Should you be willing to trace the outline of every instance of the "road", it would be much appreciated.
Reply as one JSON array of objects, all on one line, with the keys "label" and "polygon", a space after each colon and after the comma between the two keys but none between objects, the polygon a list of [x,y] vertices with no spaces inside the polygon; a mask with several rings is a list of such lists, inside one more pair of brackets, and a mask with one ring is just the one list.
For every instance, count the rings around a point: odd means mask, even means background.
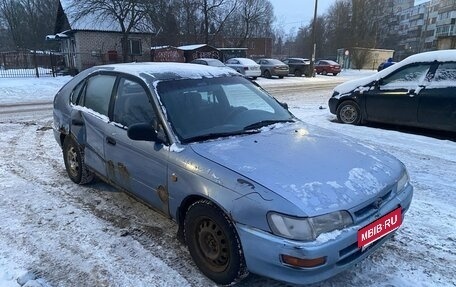
[{"label": "road", "polygon": [[[50,103],[0,106],[0,147],[2,151],[0,181],[0,268],[2,260],[30,270],[43,277],[52,286],[215,286],[212,282],[203,276],[194,265],[186,248],[176,238],[176,225],[139,202],[99,181],[87,186],[79,186],[72,183],[66,175],[61,152],[52,135],[52,112]],[[413,149],[400,142],[392,143],[386,138],[382,138],[384,131],[373,131],[373,136],[365,136],[372,128],[347,126],[333,123],[326,109],[326,103],[334,83],[315,86],[307,85],[288,87],[265,86],[280,100],[288,102],[291,110],[299,117],[314,124],[358,137],[364,142],[385,148],[412,167],[410,171],[412,175],[425,177],[423,181],[413,183],[427,193],[417,198],[419,205],[410,212],[411,219],[406,222],[401,233],[360,265],[316,286],[419,286],[415,283],[425,282],[420,286],[456,286],[456,240],[454,208],[456,202],[454,194],[434,204],[437,191],[454,188],[453,184],[435,182],[436,177],[456,178],[456,171],[444,166],[455,166],[456,147],[453,142],[443,142],[409,136]],[[288,286],[279,282],[252,275],[237,286]],[[434,147],[419,150],[422,146],[429,144],[448,149],[446,155],[428,152]],[[425,220],[418,230],[411,224],[413,218]]]}]

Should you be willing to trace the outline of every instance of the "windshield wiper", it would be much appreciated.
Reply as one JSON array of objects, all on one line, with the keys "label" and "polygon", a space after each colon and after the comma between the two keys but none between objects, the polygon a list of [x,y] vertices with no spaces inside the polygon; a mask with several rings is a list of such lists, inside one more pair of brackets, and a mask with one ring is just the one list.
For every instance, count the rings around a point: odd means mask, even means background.
[{"label": "windshield wiper", "polygon": [[250,130],[240,130],[238,131],[228,132],[212,133],[200,135],[188,138],[182,140],[182,143],[199,142],[225,137],[246,134],[252,134],[257,133],[260,131]]},{"label": "windshield wiper", "polygon": [[277,123],[292,122],[296,122],[292,119],[287,119],[285,120],[264,120],[248,125],[243,128],[245,130],[250,130],[259,129],[265,126],[271,125]]}]

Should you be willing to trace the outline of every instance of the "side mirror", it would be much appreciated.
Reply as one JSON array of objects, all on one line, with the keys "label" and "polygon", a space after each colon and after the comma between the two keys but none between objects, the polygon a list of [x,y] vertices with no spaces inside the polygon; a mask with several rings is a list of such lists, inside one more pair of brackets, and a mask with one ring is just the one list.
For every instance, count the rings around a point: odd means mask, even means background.
[{"label": "side mirror", "polygon": [[137,123],[139,124],[134,124],[128,127],[127,132],[128,137],[133,140],[144,141],[148,141],[157,142],[158,140],[157,132],[156,131],[150,124],[146,123]]},{"label": "side mirror", "polygon": [[289,109],[289,107],[287,103],[283,102],[279,102],[280,105],[287,110]]}]

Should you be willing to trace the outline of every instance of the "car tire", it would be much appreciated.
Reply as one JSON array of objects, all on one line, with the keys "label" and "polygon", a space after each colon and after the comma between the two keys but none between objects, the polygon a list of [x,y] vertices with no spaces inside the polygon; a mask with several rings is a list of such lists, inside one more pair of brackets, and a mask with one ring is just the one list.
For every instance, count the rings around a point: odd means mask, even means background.
[{"label": "car tire", "polygon": [[295,70],[294,74],[296,78],[297,77],[301,77],[302,75],[302,71],[300,70]]},{"label": "car tire", "polygon": [[278,75],[279,79],[283,79],[285,77],[283,76],[279,76]]},{"label": "car tire", "polygon": [[184,221],[184,237],[191,255],[194,261],[203,274],[218,284],[227,285],[241,280],[246,277],[248,273],[239,237],[233,224],[225,213],[216,206],[210,200],[201,200],[194,203],[188,208]]},{"label": "car tire", "polygon": [[333,76],[337,76],[339,74],[337,73],[333,73]]},{"label": "car tire", "polygon": [[322,73],[323,75],[327,75],[327,71],[325,70],[323,70]]},{"label": "car tire", "polygon": [[76,141],[71,136],[67,136],[64,141],[63,146],[63,154],[65,166],[67,172],[69,177],[74,183],[79,184],[85,184],[89,183],[93,180],[94,176],[93,172],[90,171],[84,162],[84,151]]},{"label": "car tire", "polygon": [[256,80],[258,78],[255,76],[251,78],[254,80]]},{"label": "car tire", "polygon": [[362,123],[362,117],[360,109],[357,103],[351,100],[346,100],[339,105],[336,112],[337,117],[340,123],[341,122],[347,124],[353,124],[358,125]]},{"label": "car tire", "polygon": [[265,70],[264,73],[264,77],[270,79],[272,77],[270,72],[267,70]]}]

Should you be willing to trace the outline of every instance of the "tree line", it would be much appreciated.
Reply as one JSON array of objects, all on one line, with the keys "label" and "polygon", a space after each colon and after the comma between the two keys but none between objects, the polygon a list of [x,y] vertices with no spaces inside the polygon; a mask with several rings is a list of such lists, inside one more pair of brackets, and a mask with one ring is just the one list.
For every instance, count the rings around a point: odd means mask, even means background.
[{"label": "tree line", "polygon": [[[391,28],[396,18],[394,14],[392,0],[336,0],[323,15],[318,16],[316,20],[316,41],[317,47],[316,58],[335,58],[337,49],[354,47],[375,48],[393,49],[397,47],[398,37]],[[278,36],[276,41],[275,52],[278,54],[292,54],[296,56],[310,57],[313,49],[313,41],[312,20],[307,26],[300,27],[296,35],[284,39]]]},{"label": "tree line", "polygon": [[[107,17],[116,21],[122,32],[126,36],[140,26],[154,35],[153,43],[164,45],[174,45],[194,43],[205,43],[210,44],[221,38],[230,38],[235,39],[233,45],[242,48],[249,37],[273,37],[274,12],[272,4],[267,0],[124,0],[89,0],[81,1],[73,0],[71,6],[77,13],[76,18],[80,18],[89,13],[95,13],[99,15],[97,21],[104,21]],[[59,31],[54,31],[55,21],[58,8],[59,0],[0,0],[0,50],[27,49],[48,49],[50,44],[45,42],[45,36]]]}]

